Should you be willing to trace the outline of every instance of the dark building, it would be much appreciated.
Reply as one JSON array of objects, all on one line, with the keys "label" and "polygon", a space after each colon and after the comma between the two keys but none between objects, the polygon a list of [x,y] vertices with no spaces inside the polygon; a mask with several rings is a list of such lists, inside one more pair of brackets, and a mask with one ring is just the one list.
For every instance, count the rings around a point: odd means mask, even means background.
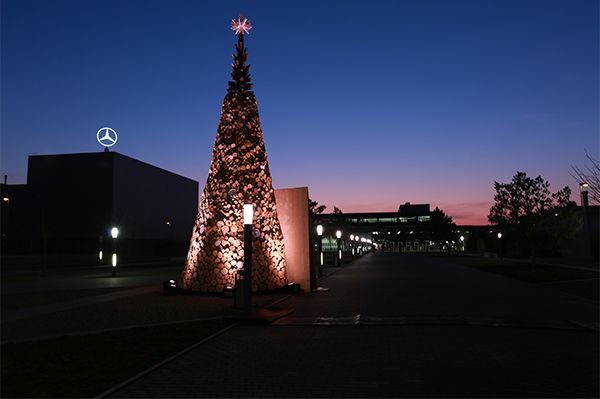
[{"label": "dark building", "polygon": [[177,251],[176,255],[184,256],[191,229],[197,212],[198,196],[198,182],[115,152],[89,153],[34,156],[29,156],[27,185],[2,185],[2,233],[4,254],[20,254],[36,253],[86,256],[90,254],[97,256],[99,250],[111,243],[110,231],[114,226],[119,229],[118,242],[125,259],[134,259],[172,252],[179,247],[183,248],[183,252]]}]

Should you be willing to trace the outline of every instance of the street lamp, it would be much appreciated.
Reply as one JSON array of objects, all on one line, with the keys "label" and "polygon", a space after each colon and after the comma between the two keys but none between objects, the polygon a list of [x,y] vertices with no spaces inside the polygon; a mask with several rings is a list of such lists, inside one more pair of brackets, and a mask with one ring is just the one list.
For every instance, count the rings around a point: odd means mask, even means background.
[{"label": "street lamp", "polygon": [[112,238],[113,238],[112,242],[112,246],[113,250],[111,262],[112,266],[112,276],[114,277],[116,276],[117,258],[117,244],[116,239],[118,238],[119,234],[119,229],[116,227],[112,227],[110,233]]},{"label": "street lamp", "polygon": [[497,234],[499,249],[499,258],[502,259],[502,236],[503,236],[501,232],[498,232]]},{"label": "street lamp", "polygon": [[585,210],[588,206],[589,205],[588,200],[588,194],[589,184],[586,182],[582,182],[579,184],[581,196],[581,205],[584,209]]},{"label": "street lamp", "polygon": [[244,278],[243,289],[244,296],[243,297],[243,307],[247,312],[251,311],[252,301],[252,233],[254,210],[254,205],[250,204],[245,204],[243,207],[244,235],[244,261],[243,274]]},{"label": "street lamp", "polygon": [[460,241],[462,246],[463,253],[465,250],[465,237],[461,235],[460,237]]},{"label": "street lamp", "polygon": [[337,230],[336,233],[337,243],[338,253],[338,257],[337,262],[336,262],[338,266],[341,266],[342,255],[341,242],[342,232],[339,230]]},{"label": "street lamp", "polygon": [[316,230],[318,238],[317,241],[317,251],[319,254],[319,265],[318,276],[321,277],[323,276],[323,264],[324,262],[322,248],[322,244],[323,226],[321,225],[317,225]]}]

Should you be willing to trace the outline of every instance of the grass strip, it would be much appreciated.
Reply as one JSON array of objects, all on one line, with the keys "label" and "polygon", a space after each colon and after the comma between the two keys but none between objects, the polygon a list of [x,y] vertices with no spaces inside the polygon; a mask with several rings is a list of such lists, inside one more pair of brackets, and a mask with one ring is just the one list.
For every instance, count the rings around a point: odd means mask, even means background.
[{"label": "grass strip", "polygon": [[525,263],[517,263],[506,260],[495,258],[484,258],[460,256],[446,256],[444,259],[452,262],[490,272],[503,275],[515,279],[532,283],[543,283],[574,280],[594,279],[599,277],[599,271],[577,269],[539,264],[534,265]]},{"label": "grass strip", "polygon": [[447,261],[476,269],[501,275],[518,280],[536,284],[544,284],[545,287],[579,297],[594,302],[598,303],[600,294],[600,285],[598,281],[600,275],[599,271],[577,269],[539,264],[535,265],[523,263],[517,263],[502,259],[496,258],[488,258],[472,257],[452,255],[440,256],[438,254],[437,258],[442,258]]},{"label": "grass strip", "polygon": [[2,345],[1,350],[2,361],[1,370],[2,377],[1,396],[5,398],[20,397],[94,397],[133,376],[220,330],[231,323],[224,320],[210,320],[150,327],[142,327],[83,336],[71,336],[33,342],[9,344]]}]

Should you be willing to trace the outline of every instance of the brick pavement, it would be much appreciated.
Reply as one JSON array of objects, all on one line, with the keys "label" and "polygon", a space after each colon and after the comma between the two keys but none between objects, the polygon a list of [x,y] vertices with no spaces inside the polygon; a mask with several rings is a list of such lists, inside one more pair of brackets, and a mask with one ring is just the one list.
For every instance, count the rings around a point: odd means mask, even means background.
[{"label": "brick pavement", "polygon": [[[113,397],[205,397],[292,396],[296,397],[485,396],[535,397],[546,396],[598,396],[598,333],[593,331],[444,325],[405,326],[239,326],[193,350],[116,392]],[[293,316],[347,316],[358,314],[374,316],[427,315],[461,315],[467,317],[507,317],[516,320],[576,321],[598,323],[598,306],[563,296],[539,287],[422,256],[393,254],[375,254],[367,256],[326,279],[327,292],[294,296],[282,304],[297,309]]]}]

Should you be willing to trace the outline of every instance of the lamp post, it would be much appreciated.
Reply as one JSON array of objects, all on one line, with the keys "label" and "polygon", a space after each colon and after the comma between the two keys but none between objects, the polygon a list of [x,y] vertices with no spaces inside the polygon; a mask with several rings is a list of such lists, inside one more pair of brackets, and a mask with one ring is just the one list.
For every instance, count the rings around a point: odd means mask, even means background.
[{"label": "lamp post", "polygon": [[114,277],[116,276],[117,258],[117,244],[116,240],[118,237],[119,233],[119,229],[116,227],[112,227],[111,229],[112,245],[112,250],[113,248],[111,261],[112,265],[112,276]]},{"label": "lamp post", "polygon": [[243,291],[244,295],[243,298],[243,307],[245,311],[250,312],[252,307],[252,230],[253,224],[254,206],[251,204],[245,204],[243,207],[244,229],[244,261],[243,274],[244,278]]},{"label": "lamp post", "polygon": [[316,229],[317,233],[317,251],[319,255],[319,267],[318,276],[321,277],[323,276],[323,264],[324,262],[322,248],[322,244],[323,226],[321,225],[317,225]]},{"label": "lamp post", "polygon": [[336,231],[337,247],[338,251],[337,262],[336,261],[337,266],[341,266],[342,260],[342,255],[341,242],[342,232],[339,230]]},{"label": "lamp post", "polygon": [[581,182],[579,185],[580,189],[581,201],[581,205],[584,209],[585,210],[588,206],[589,205],[588,198],[588,192],[589,184],[586,182]]},{"label": "lamp post", "polygon": [[99,248],[98,257],[98,264],[101,265],[102,265],[103,261],[103,235],[100,235],[98,241],[98,250]]},{"label": "lamp post", "polygon": [[499,232],[497,234],[499,249],[499,257],[501,261],[502,259],[502,234],[503,233]]},{"label": "lamp post", "polygon": [[352,260],[354,260],[355,251],[354,248],[354,236],[352,233],[350,236],[350,242],[351,250]]},{"label": "lamp post", "polygon": [[462,247],[462,251],[465,252],[465,237],[461,235],[460,238],[461,245]]}]

